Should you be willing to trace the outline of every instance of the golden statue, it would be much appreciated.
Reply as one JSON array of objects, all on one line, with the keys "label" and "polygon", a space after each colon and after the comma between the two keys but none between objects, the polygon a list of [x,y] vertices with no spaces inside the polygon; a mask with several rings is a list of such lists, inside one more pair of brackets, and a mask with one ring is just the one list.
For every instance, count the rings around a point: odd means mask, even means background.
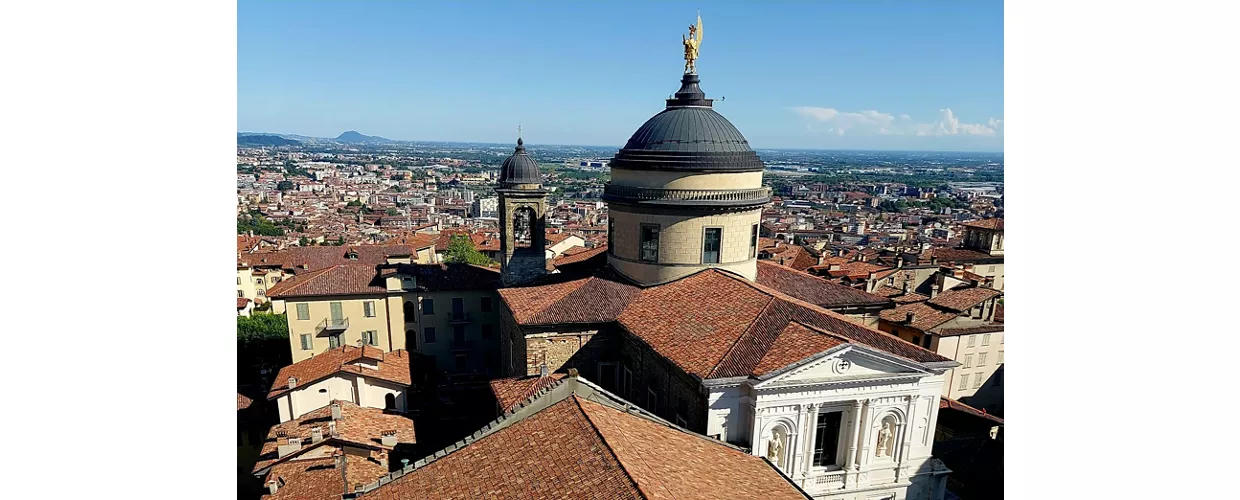
[{"label": "golden statue", "polygon": [[699,55],[699,50],[702,39],[702,21],[699,14],[697,18],[697,22],[696,26],[690,24],[689,31],[689,36],[686,38],[682,33],[682,42],[684,46],[685,70],[685,74],[696,74],[696,67],[695,62]]}]

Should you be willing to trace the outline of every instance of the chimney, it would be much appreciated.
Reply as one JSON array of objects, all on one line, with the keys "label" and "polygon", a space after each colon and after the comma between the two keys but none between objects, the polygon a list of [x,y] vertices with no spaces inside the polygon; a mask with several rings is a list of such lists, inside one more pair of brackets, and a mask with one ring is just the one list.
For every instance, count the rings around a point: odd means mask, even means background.
[{"label": "chimney", "polygon": [[321,427],[316,426],[311,428],[311,440],[312,444],[317,443],[323,441],[323,435]]},{"label": "chimney", "polygon": [[395,430],[388,430],[386,431],[382,431],[381,436],[381,445],[388,447],[395,447],[397,443],[396,432]]},{"label": "chimney", "polygon": [[288,382],[288,387],[290,390],[296,388],[297,381],[296,377],[289,377]]},{"label": "chimney", "polygon": [[277,449],[278,457],[282,458],[301,449],[301,437],[288,437],[285,444],[280,444]]},{"label": "chimney", "polygon": [[336,422],[334,421],[329,421],[328,424],[328,431],[330,436],[335,437],[337,436]]},{"label": "chimney", "polygon": [[904,264],[904,260],[903,256],[898,256],[896,260],[897,268],[902,268]]},{"label": "chimney", "polygon": [[546,364],[544,362],[540,367],[540,377],[545,377],[549,376],[549,370]]},{"label": "chimney", "polygon": [[931,256],[930,261],[931,264],[933,265],[937,265],[938,261],[937,257],[935,256]]},{"label": "chimney", "polygon": [[914,322],[915,320],[915,312],[911,311],[910,311],[906,313],[906,323],[910,324]]},{"label": "chimney", "polygon": [[332,403],[330,406],[331,418],[334,421],[342,419],[342,409],[340,403]]},{"label": "chimney", "polygon": [[275,495],[279,488],[279,482],[275,479],[273,479],[268,481],[266,485],[270,495]]},{"label": "chimney", "polygon": [[579,371],[575,368],[570,368],[568,371],[568,376],[573,378],[577,378],[579,375]]}]

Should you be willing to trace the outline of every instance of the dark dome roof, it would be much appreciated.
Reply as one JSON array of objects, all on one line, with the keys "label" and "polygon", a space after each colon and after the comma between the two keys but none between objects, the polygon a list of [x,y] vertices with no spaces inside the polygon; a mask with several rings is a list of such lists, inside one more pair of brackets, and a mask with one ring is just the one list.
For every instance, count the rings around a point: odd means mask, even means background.
[{"label": "dark dome roof", "polygon": [[539,167],[536,161],[526,154],[522,139],[519,138],[514,154],[508,157],[502,164],[499,182],[503,184],[541,184],[542,180]]},{"label": "dark dome roof", "polygon": [[685,74],[682,80],[682,86],[672,99],[667,99],[667,108],[646,121],[632,136],[611,162],[613,168],[652,170],[719,171],[728,172],[758,171],[763,169],[763,165],[742,134],[724,117],[712,109],[712,102],[698,86],[700,80],[696,74]]}]

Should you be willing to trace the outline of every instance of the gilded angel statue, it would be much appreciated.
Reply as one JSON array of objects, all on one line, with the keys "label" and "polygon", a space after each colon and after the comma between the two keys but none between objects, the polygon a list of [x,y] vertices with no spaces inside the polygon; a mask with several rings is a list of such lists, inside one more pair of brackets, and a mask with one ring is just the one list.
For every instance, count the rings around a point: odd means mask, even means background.
[{"label": "gilded angel statue", "polygon": [[689,31],[689,36],[686,38],[682,33],[682,42],[684,46],[685,70],[685,74],[696,74],[696,68],[695,62],[699,54],[699,50],[702,39],[702,21],[699,13],[697,18],[697,22],[696,26],[690,24]]}]

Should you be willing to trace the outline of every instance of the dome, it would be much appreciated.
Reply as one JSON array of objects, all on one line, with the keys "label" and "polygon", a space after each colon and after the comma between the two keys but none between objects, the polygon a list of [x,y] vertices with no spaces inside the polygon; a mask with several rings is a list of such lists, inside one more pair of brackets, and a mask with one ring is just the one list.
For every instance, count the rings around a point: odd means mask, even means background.
[{"label": "dome", "polygon": [[539,167],[536,161],[527,154],[523,145],[523,140],[519,138],[515,152],[502,163],[499,183],[508,185],[519,184],[541,184],[542,180]]},{"label": "dome", "polygon": [[724,117],[712,109],[712,102],[698,86],[699,80],[697,74],[684,74],[682,86],[672,99],[667,99],[667,108],[649,119],[635,132],[611,162],[612,168],[644,170],[666,170],[728,172],[761,171],[763,165],[742,134]]}]

